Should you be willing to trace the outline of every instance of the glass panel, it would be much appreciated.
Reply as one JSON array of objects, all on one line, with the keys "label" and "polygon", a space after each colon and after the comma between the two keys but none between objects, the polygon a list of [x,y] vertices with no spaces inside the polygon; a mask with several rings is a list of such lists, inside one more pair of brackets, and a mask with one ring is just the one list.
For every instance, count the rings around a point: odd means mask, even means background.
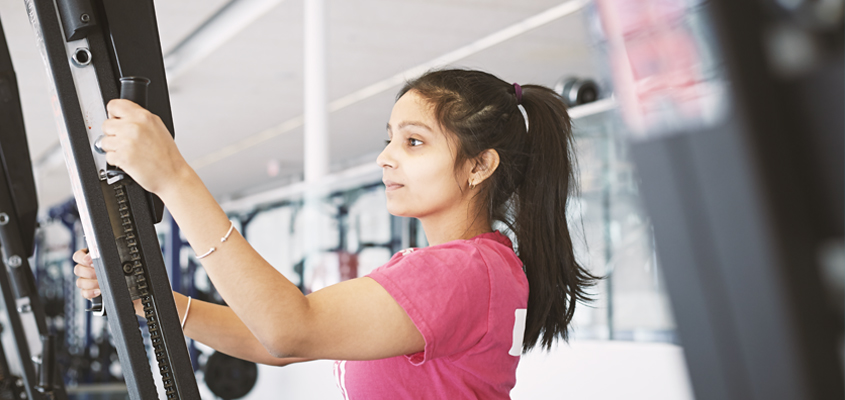
[{"label": "glass panel", "polygon": [[635,170],[627,154],[627,146],[623,138],[625,129],[615,109],[580,117],[573,121],[581,194],[571,200],[568,212],[577,260],[594,274],[609,276],[592,291],[597,299],[590,307],[578,306],[574,318],[573,337],[585,339],[607,339],[676,342],[675,326],[654,250],[654,244],[651,224],[641,205]]}]

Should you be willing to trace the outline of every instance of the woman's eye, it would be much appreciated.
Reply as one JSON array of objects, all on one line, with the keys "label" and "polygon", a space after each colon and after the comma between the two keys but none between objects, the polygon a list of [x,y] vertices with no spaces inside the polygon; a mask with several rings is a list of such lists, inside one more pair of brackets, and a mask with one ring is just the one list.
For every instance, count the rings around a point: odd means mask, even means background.
[{"label": "woman's eye", "polygon": [[391,140],[387,139],[389,140],[385,140],[385,147],[387,147],[391,142]]},{"label": "woman's eye", "polygon": [[417,146],[422,144],[423,142],[417,139],[411,138],[407,140],[409,141],[408,142],[412,147]]}]

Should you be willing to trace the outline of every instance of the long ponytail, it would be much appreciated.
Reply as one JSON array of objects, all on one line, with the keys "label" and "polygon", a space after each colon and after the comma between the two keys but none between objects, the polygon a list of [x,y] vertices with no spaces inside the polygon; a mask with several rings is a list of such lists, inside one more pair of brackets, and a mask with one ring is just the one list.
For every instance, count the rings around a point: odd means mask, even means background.
[{"label": "long ponytail", "polygon": [[[585,290],[601,280],[579,265],[576,260],[565,213],[569,196],[575,193],[577,188],[574,167],[573,139],[570,120],[563,100],[551,89],[537,85],[525,85],[519,88],[487,73],[467,70],[441,70],[429,72],[405,85],[397,97],[413,90],[431,103],[436,119],[446,131],[455,135],[460,145],[455,168],[464,161],[473,159],[489,148],[496,150],[500,158],[499,166],[490,178],[481,183],[477,200],[490,222],[501,220],[515,236],[517,256],[521,259],[529,285],[528,309],[523,351],[531,350],[539,341],[543,348],[549,349],[557,338],[569,340],[568,329],[578,301],[585,303],[593,301]],[[519,108],[520,104],[529,116],[527,125]],[[515,92],[521,88],[521,97]]]},{"label": "long ponytail", "polygon": [[545,87],[527,84],[523,89],[522,103],[529,118],[529,159],[524,174],[523,183],[515,192],[513,230],[518,242],[520,258],[523,262],[530,287],[524,350],[530,350],[542,336],[541,346],[548,349],[558,335],[568,342],[568,326],[573,317],[577,301],[588,302],[592,300],[584,289],[594,285],[598,277],[592,275],[577,263],[565,213],[570,195],[575,194],[577,189],[574,165],[573,140],[570,120],[563,101],[556,93]]}]

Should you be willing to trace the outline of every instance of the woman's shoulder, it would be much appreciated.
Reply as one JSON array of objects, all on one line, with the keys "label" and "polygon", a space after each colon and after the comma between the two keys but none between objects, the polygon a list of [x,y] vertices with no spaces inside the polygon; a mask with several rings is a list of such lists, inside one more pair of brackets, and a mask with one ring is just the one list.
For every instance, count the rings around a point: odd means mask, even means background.
[{"label": "woman's shoulder", "polygon": [[373,271],[416,269],[416,267],[430,268],[440,266],[447,268],[453,272],[468,269],[480,271],[484,271],[493,264],[506,264],[521,267],[521,263],[513,250],[511,242],[507,237],[498,231],[481,234],[469,239],[456,240],[438,245],[418,248],[408,248],[398,252],[385,264]]},{"label": "woman's shoulder", "polygon": [[468,239],[459,239],[438,245],[415,249],[412,251],[436,252],[434,253],[444,252],[465,251],[477,249],[493,248],[502,247],[508,249],[513,253],[513,246],[511,240],[499,231],[498,230],[478,235]]},{"label": "woman's shoulder", "polygon": [[482,234],[469,239],[461,239],[434,246],[419,248],[406,249],[398,253],[403,257],[407,257],[412,262],[422,261],[423,259],[435,262],[443,262],[453,266],[457,265],[474,266],[485,266],[491,262],[519,262],[513,250],[511,241],[504,235],[497,231]]}]

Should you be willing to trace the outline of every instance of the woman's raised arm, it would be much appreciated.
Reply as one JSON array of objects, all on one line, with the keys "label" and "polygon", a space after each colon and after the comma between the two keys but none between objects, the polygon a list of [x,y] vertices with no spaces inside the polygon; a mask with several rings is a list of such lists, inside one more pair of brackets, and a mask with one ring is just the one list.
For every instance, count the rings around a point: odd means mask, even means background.
[{"label": "woman's raised arm", "polygon": [[110,118],[102,125],[106,136],[101,143],[110,163],[122,168],[143,187],[159,195],[195,252],[202,255],[213,247],[217,250],[201,260],[202,264],[215,287],[237,316],[271,355],[281,358],[288,357],[338,359],[376,359],[414,353],[424,349],[424,339],[406,313],[383,287],[370,278],[361,278],[336,284],[305,297],[298,288],[262,258],[235,229],[224,243],[220,241],[230,229],[230,221],[198,176],[181,155],[160,119],[132,102],[116,99],[108,103]]}]

